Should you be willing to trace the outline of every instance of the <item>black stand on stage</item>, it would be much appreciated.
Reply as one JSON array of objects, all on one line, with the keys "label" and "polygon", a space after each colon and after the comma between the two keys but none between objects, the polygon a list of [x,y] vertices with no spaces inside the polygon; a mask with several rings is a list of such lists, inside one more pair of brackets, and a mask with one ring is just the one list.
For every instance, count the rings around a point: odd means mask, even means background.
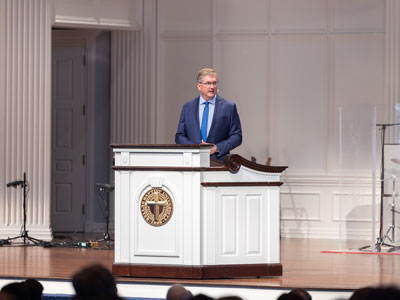
[{"label": "black stand on stage", "polygon": [[[388,126],[399,126],[400,123],[395,123],[391,124],[377,124],[375,125],[381,127],[381,160],[380,189],[381,193],[380,200],[380,223],[379,236],[375,244],[374,249],[378,252],[382,252],[382,246],[388,246],[392,248],[388,250],[389,252],[397,250],[395,246],[385,243],[385,239],[389,237],[388,234],[391,229],[395,229],[390,227],[387,233],[383,236],[383,199],[385,195],[384,192],[384,155],[385,135],[385,131]],[[363,250],[368,248],[371,246],[365,246],[358,249]],[[392,213],[396,212],[392,208]],[[394,230],[393,235],[394,237]]]},{"label": "black stand on stage", "polygon": [[39,246],[44,244],[44,241],[31,237],[28,235],[28,231],[26,229],[26,205],[27,191],[26,189],[28,185],[27,182],[26,178],[26,174],[24,171],[24,174],[23,181],[19,180],[14,181],[7,184],[7,187],[13,187],[15,188],[20,185],[23,189],[23,230],[21,234],[21,235],[15,237],[9,238],[6,241],[11,244],[11,241],[19,239],[23,239],[23,244],[26,245],[30,243],[28,242],[31,242],[35,245],[39,245]]},{"label": "black stand on stage", "polygon": [[[396,214],[399,214],[400,212],[396,210],[396,205],[395,201],[396,197],[396,184],[397,176],[393,175],[392,174],[391,180],[392,178],[392,193],[391,197],[392,201],[390,204],[390,209],[391,213],[392,221],[387,230],[382,240],[382,244],[384,244],[385,240],[388,239],[390,243],[396,244],[395,232],[396,228],[399,229],[399,226],[396,226]],[[391,247],[387,251],[390,252],[396,251],[400,249],[400,246],[391,245],[385,244],[386,245]],[[398,163],[396,159],[392,159],[393,162]]]},{"label": "black stand on stage", "polygon": [[114,241],[111,237],[111,236],[109,232],[109,224],[110,212],[109,197],[109,193],[113,191],[114,190],[114,186],[109,184],[97,183],[96,184],[98,187],[100,192],[106,192],[106,206],[105,204],[106,212],[106,232],[103,234],[104,238],[102,239],[97,240],[97,242],[101,242],[106,241],[108,244],[110,241]]}]

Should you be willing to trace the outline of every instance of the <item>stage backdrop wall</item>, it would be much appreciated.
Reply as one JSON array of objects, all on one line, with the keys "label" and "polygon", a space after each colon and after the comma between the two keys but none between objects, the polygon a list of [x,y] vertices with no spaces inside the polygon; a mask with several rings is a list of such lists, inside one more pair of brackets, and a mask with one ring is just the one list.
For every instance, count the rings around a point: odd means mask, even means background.
[{"label": "stage backdrop wall", "polygon": [[[244,131],[244,143],[235,151],[247,158],[253,156],[261,163],[271,156],[273,165],[289,165],[283,180],[281,218],[282,236],[315,237],[338,237],[338,198],[344,199],[346,204],[343,210],[346,238],[369,238],[371,225],[371,192],[370,167],[365,164],[345,164],[342,173],[343,187],[339,187],[338,138],[338,107],[378,107],[378,122],[395,122],[394,104],[399,103],[400,79],[400,4],[395,0],[248,0],[160,0],[113,1],[51,0],[0,0],[0,102],[0,157],[0,234],[12,235],[19,232],[21,225],[20,191],[6,189],[4,184],[20,177],[24,169],[32,179],[28,219],[31,234],[45,238],[50,236],[50,89],[51,27],[55,25],[66,27],[108,29],[112,31],[111,109],[111,143],[172,143],[182,103],[196,97],[195,78],[197,70],[206,66],[216,67],[220,76],[219,94],[237,103]],[[366,157],[370,148],[369,141],[359,140],[357,157]],[[369,121],[369,115],[355,112],[364,123]],[[345,158],[355,150],[344,144]],[[354,177],[357,182],[357,198],[353,197]],[[348,128],[352,126],[352,119],[345,119]]]}]

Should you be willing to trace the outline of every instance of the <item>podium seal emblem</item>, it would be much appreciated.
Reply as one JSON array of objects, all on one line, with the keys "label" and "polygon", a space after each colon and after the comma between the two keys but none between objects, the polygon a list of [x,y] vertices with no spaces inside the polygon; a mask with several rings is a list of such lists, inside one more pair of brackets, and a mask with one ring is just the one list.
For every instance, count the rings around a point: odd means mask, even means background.
[{"label": "podium seal emblem", "polygon": [[143,196],[140,203],[140,207],[142,216],[147,223],[153,226],[159,227],[164,225],[171,219],[173,212],[173,203],[171,198],[169,194],[164,190],[160,188],[152,188]]}]

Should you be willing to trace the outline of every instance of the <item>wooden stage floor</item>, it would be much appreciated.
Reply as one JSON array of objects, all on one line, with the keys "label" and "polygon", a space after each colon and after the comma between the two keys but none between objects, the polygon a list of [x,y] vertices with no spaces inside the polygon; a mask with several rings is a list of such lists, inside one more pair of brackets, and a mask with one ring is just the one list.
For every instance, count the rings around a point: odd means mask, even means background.
[{"label": "wooden stage floor", "polygon": [[[344,254],[320,253],[324,250],[333,250],[339,248],[339,241],[333,240],[283,238],[281,242],[281,260],[283,267],[283,276],[271,278],[254,278],[211,280],[179,280],[167,279],[117,278],[118,283],[157,283],[168,284],[178,282],[191,285],[228,286],[266,288],[294,288],[299,287],[308,289],[325,290],[346,290],[350,291],[362,287],[372,285],[378,285],[400,284],[400,255],[352,254]],[[45,280],[69,280],[73,274],[85,265],[96,262],[102,264],[111,269],[114,255],[113,250],[102,250],[79,248],[61,248],[53,247],[47,248],[35,246],[2,246],[0,250],[0,278],[14,279],[30,277]],[[354,245],[359,246],[366,245],[358,240]],[[350,242],[346,242],[346,247],[351,247]]]}]

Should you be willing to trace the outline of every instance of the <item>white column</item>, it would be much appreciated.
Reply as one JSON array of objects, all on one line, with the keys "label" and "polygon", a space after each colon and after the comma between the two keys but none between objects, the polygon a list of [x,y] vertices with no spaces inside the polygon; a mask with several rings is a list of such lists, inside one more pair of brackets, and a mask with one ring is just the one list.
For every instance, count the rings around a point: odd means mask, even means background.
[{"label": "white column", "polygon": [[50,111],[51,97],[50,93],[51,73],[51,26],[53,19],[53,1],[43,0],[0,0],[0,61],[1,65],[0,78],[0,158],[0,238],[9,237],[19,234],[23,220],[22,198],[22,188],[6,188],[6,182],[24,178],[22,173],[26,172],[29,185],[29,189],[27,201],[27,228],[31,236],[43,239],[51,239],[50,220],[50,119],[51,115]]},{"label": "white column", "polygon": [[155,80],[156,48],[155,44],[156,36],[156,1],[152,0],[150,1],[144,1],[143,22],[143,28],[139,31],[116,31],[112,32],[111,48],[111,143],[156,143],[155,97],[156,84]]}]

